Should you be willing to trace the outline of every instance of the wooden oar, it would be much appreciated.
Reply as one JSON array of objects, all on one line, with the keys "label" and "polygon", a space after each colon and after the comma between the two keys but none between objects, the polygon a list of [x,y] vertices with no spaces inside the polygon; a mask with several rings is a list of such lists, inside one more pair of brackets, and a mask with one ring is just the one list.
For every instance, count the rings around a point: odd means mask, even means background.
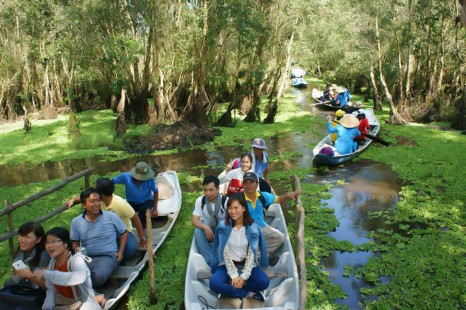
[{"label": "wooden oar", "polygon": [[150,304],[153,305],[157,304],[157,298],[155,294],[155,274],[153,258],[153,236],[152,231],[151,210],[147,208],[146,213],[146,226],[147,240],[148,238],[147,244],[147,248],[148,260],[150,276],[150,285],[149,292]]},{"label": "wooden oar", "polygon": [[[390,143],[384,140],[372,135],[364,133],[362,133],[360,134],[374,141],[375,142],[379,143],[383,145],[388,146],[390,145]],[[338,124],[341,124],[338,121],[334,120],[331,121]]]}]

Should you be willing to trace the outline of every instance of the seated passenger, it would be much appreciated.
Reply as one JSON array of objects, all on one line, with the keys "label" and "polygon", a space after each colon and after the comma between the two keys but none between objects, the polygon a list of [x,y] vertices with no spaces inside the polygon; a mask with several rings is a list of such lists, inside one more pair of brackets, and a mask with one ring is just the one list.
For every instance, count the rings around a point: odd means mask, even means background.
[{"label": "seated passenger", "polygon": [[[46,298],[44,303],[41,309],[100,309],[102,308],[96,298],[92,285],[90,272],[85,259],[82,255],[74,255],[68,230],[59,227],[55,227],[48,231],[46,235],[46,249],[52,259],[51,260],[47,270],[38,270],[34,272],[35,276],[40,279],[44,278],[47,287]],[[97,296],[102,305],[106,302],[102,294]]]},{"label": "seated passenger", "polygon": [[[45,281],[38,279],[34,276],[33,272],[41,268],[45,269],[49,265],[50,257],[45,249],[45,244],[44,229],[39,223],[33,222],[27,222],[20,226],[18,230],[18,248],[13,262],[26,268],[13,267],[13,273],[12,277],[6,280],[3,287],[0,291],[0,303],[4,306],[10,306],[14,308],[22,307],[33,309],[36,305],[38,310],[45,299]],[[31,298],[26,299],[14,297],[18,294],[28,292]]]},{"label": "seated passenger", "polygon": [[224,170],[228,173],[223,177],[219,176],[220,184],[228,182],[227,193],[229,197],[239,192],[243,192],[243,176],[246,172],[251,171],[252,163],[252,156],[249,154],[244,154],[240,160],[241,164],[240,168],[238,168],[231,170],[228,165]]},{"label": "seated passenger", "polygon": [[332,101],[329,103],[334,106],[339,106],[346,112],[348,107],[344,107],[348,105],[350,97],[349,92],[348,90],[342,87],[337,87],[332,89],[333,93]]},{"label": "seated passenger", "polygon": [[365,143],[366,139],[365,135],[363,134],[368,134],[370,127],[368,119],[365,116],[365,110],[360,108],[357,112],[357,117],[359,121],[358,130],[359,130],[361,134],[355,137],[355,141],[360,145]]},{"label": "seated passenger", "polygon": [[[335,114],[336,116],[335,121],[337,122],[332,122],[331,124],[332,128],[337,126],[339,123],[339,122],[345,113],[343,110],[339,109],[340,110],[337,110]],[[334,144],[337,138],[337,133],[333,133],[332,135],[331,133],[331,139]]]},{"label": "seated passenger", "polygon": [[195,242],[199,252],[209,266],[211,261],[211,243],[214,237],[214,232],[218,224],[225,219],[226,213],[226,202],[228,198],[220,194],[219,185],[219,179],[215,176],[206,176],[203,181],[203,185],[204,195],[197,198],[192,215],[192,224],[195,228],[194,233]]},{"label": "seated passenger", "polygon": [[360,134],[359,130],[356,128],[359,124],[358,119],[354,115],[350,114],[345,114],[340,121],[340,124],[332,129],[332,123],[330,114],[327,117],[327,128],[329,133],[337,133],[338,136],[334,146],[337,150],[339,154],[343,155],[348,154],[354,152],[357,148],[357,144],[353,139]]},{"label": "seated passenger", "polygon": [[[101,198],[96,189],[89,187],[80,193],[80,200],[84,210],[83,214],[76,217],[72,220],[70,228],[70,235],[74,251],[78,251],[80,247],[84,247],[87,255],[93,259],[90,265],[91,276],[93,288],[97,288],[103,285],[115,270],[122,259],[128,235],[126,226],[115,212],[101,211]],[[120,243],[118,247],[116,238],[120,238]]]},{"label": "seated passenger", "polygon": [[295,199],[301,192],[301,189],[281,196],[277,196],[273,194],[256,190],[258,187],[258,176],[253,172],[248,172],[243,176],[244,194],[249,212],[255,223],[262,227],[263,234],[267,245],[268,253],[270,255],[276,251],[283,243],[285,239],[285,234],[275,228],[271,227],[265,222],[264,211],[271,205],[278,202],[282,204],[291,199]]},{"label": "seated passenger", "polygon": [[259,257],[259,250],[262,254],[267,252],[265,241],[262,231],[259,225],[255,224],[249,213],[246,202],[242,194],[237,194],[230,198],[227,204],[228,210],[225,221],[220,222],[216,230],[212,248],[212,267],[211,265],[212,276],[209,285],[211,289],[222,297],[224,296],[238,298],[252,297],[261,301],[265,301],[265,296],[262,291],[266,289],[269,285],[269,280],[261,268],[262,267],[268,267],[268,263],[266,254]]},{"label": "seated passenger", "polygon": [[[133,209],[125,199],[115,194],[114,193],[114,184],[109,178],[100,178],[96,180],[96,190],[101,194],[101,209],[105,211],[110,211],[116,213],[127,227],[128,233],[128,237],[123,256],[125,260],[134,256],[136,252],[136,240],[134,236],[134,227],[139,237],[139,246],[145,248],[147,245],[147,241],[142,224],[138,216]],[[64,204],[68,206],[68,207],[81,202],[79,196],[72,198]],[[119,238],[116,242],[119,243]]]},{"label": "seated passenger", "polygon": [[264,140],[260,138],[254,138],[251,146],[252,150],[250,153],[252,157],[252,169],[259,178],[259,182],[260,190],[266,192],[271,192],[272,190],[267,177],[269,171],[268,167],[269,161],[268,153],[264,150],[268,149],[266,145]]}]

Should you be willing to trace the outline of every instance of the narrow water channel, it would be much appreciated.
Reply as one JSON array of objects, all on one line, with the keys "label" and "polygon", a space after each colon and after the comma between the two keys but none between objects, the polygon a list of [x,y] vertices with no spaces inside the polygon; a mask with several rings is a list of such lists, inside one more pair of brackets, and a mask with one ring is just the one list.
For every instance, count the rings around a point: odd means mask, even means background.
[{"label": "narrow water channel", "polygon": [[[401,182],[388,166],[365,160],[347,163],[315,175],[308,175],[303,182],[335,184],[331,190],[332,198],[322,201],[322,207],[333,209],[340,225],[329,235],[338,240],[346,240],[358,246],[368,241],[368,233],[384,226],[383,221],[367,217],[370,211],[392,208],[396,205]],[[133,167],[137,161],[145,161],[151,164],[155,171],[173,170],[186,172],[195,175],[218,174],[225,163],[229,161],[233,154],[241,155],[243,148],[239,147],[220,147],[214,153],[201,150],[186,151],[174,155],[144,156],[136,156],[130,159],[111,162],[102,162],[99,157],[76,160],[67,160],[60,162],[48,162],[31,168],[27,163],[14,166],[0,166],[0,187],[26,184],[64,178],[91,166],[96,168],[96,174],[102,175],[113,172],[126,171]],[[343,253],[337,251],[330,256],[321,261],[321,268],[329,273],[329,278],[346,292],[349,297],[334,301],[351,309],[359,309],[364,302],[359,289],[368,285],[354,276],[344,277],[344,265],[355,267],[362,266],[375,254],[367,252]],[[317,136],[309,131],[302,133],[284,133],[271,137],[264,137],[272,158],[285,151],[296,151],[300,155],[280,164],[280,169],[285,170],[300,168],[306,169],[312,166],[313,154],[310,145],[314,145],[327,134],[324,125]],[[310,94],[311,87],[306,90],[291,90],[296,96],[296,104],[313,114],[324,118],[329,112],[323,112],[311,105]],[[182,184],[182,191],[199,191],[199,186]],[[344,185],[336,185],[338,180],[344,180]],[[279,164],[275,163],[271,165],[271,171]],[[239,141],[240,146],[242,142],[248,145],[251,141]],[[210,168],[199,168],[208,164]]]}]

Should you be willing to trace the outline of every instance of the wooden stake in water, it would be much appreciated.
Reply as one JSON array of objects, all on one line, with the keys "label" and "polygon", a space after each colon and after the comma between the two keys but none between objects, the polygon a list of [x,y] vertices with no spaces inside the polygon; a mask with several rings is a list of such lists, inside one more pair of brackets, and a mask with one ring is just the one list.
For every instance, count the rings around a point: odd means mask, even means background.
[{"label": "wooden stake in water", "polygon": [[153,238],[152,231],[151,212],[149,208],[147,211],[146,209],[146,231],[148,240],[147,245],[147,250],[149,266],[150,278],[150,304],[153,305],[157,304],[157,298],[155,294],[155,276],[153,256]]}]

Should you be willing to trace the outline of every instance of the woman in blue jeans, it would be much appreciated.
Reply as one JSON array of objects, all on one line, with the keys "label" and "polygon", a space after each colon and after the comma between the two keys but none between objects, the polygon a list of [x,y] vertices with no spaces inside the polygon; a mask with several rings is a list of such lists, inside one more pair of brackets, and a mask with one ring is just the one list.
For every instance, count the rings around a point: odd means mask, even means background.
[{"label": "woman in blue jeans", "polygon": [[[224,296],[240,298],[252,297],[261,301],[265,301],[265,296],[262,291],[266,289],[269,284],[269,280],[260,267],[268,267],[267,249],[264,237],[260,226],[255,224],[249,213],[246,201],[243,195],[237,194],[228,200],[227,206],[228,211],[224,222],[220,222],[215,232],[214,240],[212,246],[211,269],[213,275],[210,281],[210,288],[222,297]],[[260,258],[258,256],[258,249],[262,254]]]}]

